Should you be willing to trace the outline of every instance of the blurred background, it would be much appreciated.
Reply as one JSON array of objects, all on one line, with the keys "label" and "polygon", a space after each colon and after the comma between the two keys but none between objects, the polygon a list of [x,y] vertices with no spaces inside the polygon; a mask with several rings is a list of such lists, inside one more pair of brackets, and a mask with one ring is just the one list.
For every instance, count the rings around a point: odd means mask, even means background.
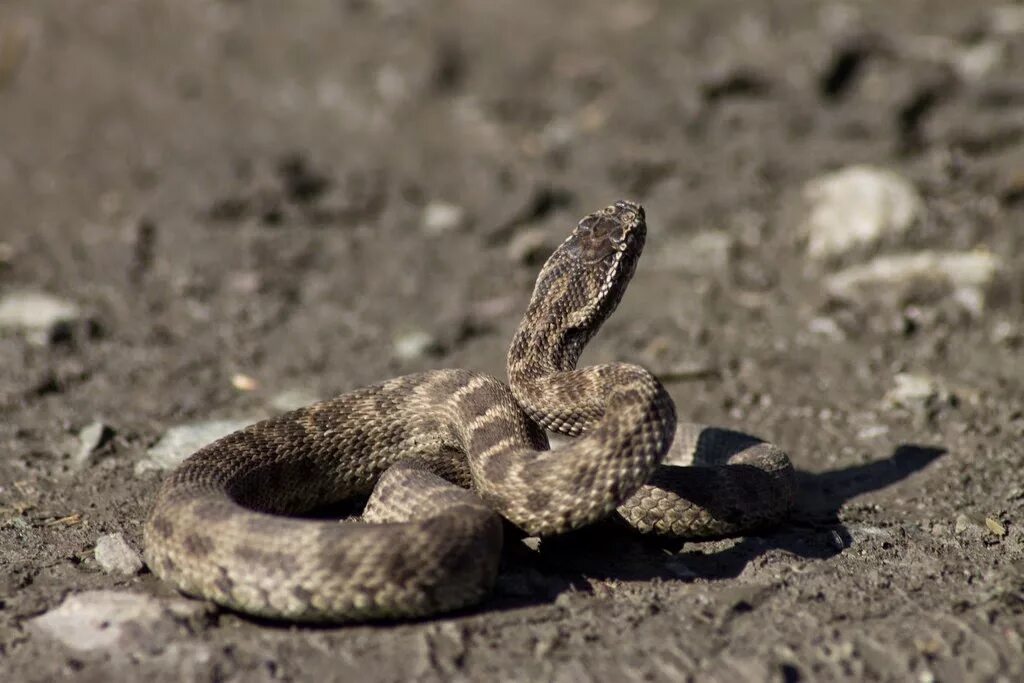
[{"label": "blurred background", "polygon": [[[0,13],[0,649],[17,675],[272,679],[373,672],[382,680],[515,675],[548,680],[659,679],[701,671],[728,680],[911,676],[1020,672],[1024,398],[1024,5],[1008,1],[609,1],[526,3],[388,0],[218,1],[3,0]],[[166,438],[200,439],[252,419],[406,372],[457,365],[503,375],[504,353],[541,263],[582,215],[622,197],[643,202],[650,222],[646,254],[624,303],[584,359],[642,362],[666,380],[684,417],[750,430],[785,446],[806,478],[797,524],[764,541],[696,545],[697,551],[643,556],[659,569],[643,577],[588,568],[568,578],[554,566],[513,563],[502,609],[391,630],[276,631],[227,615],[136,629],[140,654],[130,661],[108,650],[47,657],[59,636],[34,630],[26,620],[86,588],[165,592],[147,573],[109,573],[93,556],[98,535],[116,533],[138,550],[142,520],[161,473],[188,452]]]}]

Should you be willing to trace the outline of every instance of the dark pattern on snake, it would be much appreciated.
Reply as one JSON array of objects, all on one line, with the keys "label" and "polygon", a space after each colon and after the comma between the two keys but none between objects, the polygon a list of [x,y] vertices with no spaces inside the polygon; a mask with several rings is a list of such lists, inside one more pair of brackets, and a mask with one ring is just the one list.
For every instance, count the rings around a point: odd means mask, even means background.
[{"label": "dark pattern on snake", "polygon": [[[467,370],[439,370],[397,378],[252,425],[199,450],[170,475],[163,484],[145,528],[145,557],[153,572],[183,591],[253,615],[302,621],[342,621],[423,616],[475,604],[488,594],[496,577],[503,535],[499,514],[529,534],[544,536],[574,530],[616,513],[641,532],[698,537],[735,533],[781,519],[793,502],[793,473],[788,458],[774,446],[726,431],[676,423],[675,404],[653,374],[636,365],[617,363],[575,368],[582,348],[617,306],[644,246],[646,226],[642,207],[623,200],[583,218],[541,269],[530,304],[508,352],[509,383]],[[302,519],[292,516],[370,493],[361,521]],[[545,430],[581,437],[558,450],[549,451]]]}]

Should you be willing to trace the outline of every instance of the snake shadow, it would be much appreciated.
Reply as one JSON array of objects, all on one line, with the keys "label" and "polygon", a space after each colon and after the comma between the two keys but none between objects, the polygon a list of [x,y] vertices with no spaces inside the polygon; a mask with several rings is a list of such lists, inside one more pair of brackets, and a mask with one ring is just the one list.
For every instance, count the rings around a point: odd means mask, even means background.
[{"label": "snake shadow", "polygon": [[737,577],[751,561],[773,550],[781,550],[805,559],[825,559],[838,555],[854,544],[850,533],[838,518],[845,503],[860,495],[886,488],[922,470],[947,452],[943,447],[906,444],[898,446],[888,458],[821,473],[797,471],[798,500],[785,523],[755,535],[700,543],[640,536],[613,523],[599,524],[567,535],[524,545],[522,535],[509,528],[501,573],[494,597],[481,606],[483,610],[521,607],[549,602],[566,590],[591,591],[590,579],[633,581],[652,580],[719,580]]}]

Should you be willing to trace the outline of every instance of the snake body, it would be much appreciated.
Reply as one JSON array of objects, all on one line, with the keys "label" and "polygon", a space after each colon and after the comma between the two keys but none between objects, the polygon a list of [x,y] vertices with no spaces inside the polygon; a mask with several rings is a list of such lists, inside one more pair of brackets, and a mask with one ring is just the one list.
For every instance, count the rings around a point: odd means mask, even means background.
[{"label": "snake body", "polygon": [[[496,578],[502,540],[502,517],[531,535],[552,536],[613,516],[645,533],[698,537],[736,533],[780,519],[793,503],[793,471],[785,454],[772,445],[727,431],[677,423],[674,403],[660,382],[643,367],[622,362],[575,368],[583,347],[617,306],[644,245],[647,227],[641,206],[621,201],[583,218],[544,265],[508,353],[509,384],[483,374],[460,369],[438,370],[396,378],[251,425],[202,448],[165,479],[144,530],[146,563],[159,576],[183,591],[249,614],[298,621],[348,621],[430,615],[474,604],[487,596]],[[339,521],[298,517],[319,507],[370,495],[359,521]],[[558,450],[549,450],[545,430],[579,437]]]}]

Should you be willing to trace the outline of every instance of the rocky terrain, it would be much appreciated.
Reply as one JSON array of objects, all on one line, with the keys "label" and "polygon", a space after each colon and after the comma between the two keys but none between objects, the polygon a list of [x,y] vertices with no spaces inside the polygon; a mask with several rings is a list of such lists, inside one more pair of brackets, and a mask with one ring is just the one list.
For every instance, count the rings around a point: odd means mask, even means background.
[{"label": "rocky terrain", "polygon": [[[1024,674],[1024,6],[1003,1],[783,2],[610,0],[549,3],[365,0],[269,3],[235,0],[7,0],[0,9],[0,679],[23,681],[536,680],[540,681],[815,680],[1014,681]],[[701,543],[654,543],[606,531],[508,543],[496,593],[473,611],[418,622],[315,628],[257,621],[182,597],[153,577],[140,560],[142,525],[162,474],[198,445],[251,420],[399,374],[435,367],[467,367],[502,375],[505,351],[539,266],[580,215],[622,197],[642,201],[650,223],[646,253],[620,309],[589,348],[583,362],[619,359],[645,364],[665,380],[684,418],[757,433],[787,448],[800,472],[801,499],[789,523],[755,536]]]}]

